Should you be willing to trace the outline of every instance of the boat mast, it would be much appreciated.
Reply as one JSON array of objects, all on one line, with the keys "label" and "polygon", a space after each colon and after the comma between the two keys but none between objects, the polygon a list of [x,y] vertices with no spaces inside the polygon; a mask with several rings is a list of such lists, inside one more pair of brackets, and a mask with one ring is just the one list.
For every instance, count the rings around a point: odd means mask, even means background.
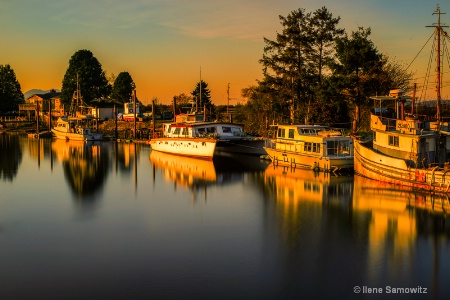
[{"label": "boat mast", "polygon": [[437,111],[436,115],[438,124],[440,124],[441,118],[441,84],[442,80],[441,75],[442,77],[441,70],[441,33],[444,32],[442,28],[447,26],[442,26],[440,21],[441,15],[446,13],[441,13],[439,5],[437,5],[436,11],[432,15],[438,14],[438,24],[431,26],[426,27],[435,27],[436,49],[436,61],[437,65],[436,70],[436,97],[437,97],[436,101]]}]

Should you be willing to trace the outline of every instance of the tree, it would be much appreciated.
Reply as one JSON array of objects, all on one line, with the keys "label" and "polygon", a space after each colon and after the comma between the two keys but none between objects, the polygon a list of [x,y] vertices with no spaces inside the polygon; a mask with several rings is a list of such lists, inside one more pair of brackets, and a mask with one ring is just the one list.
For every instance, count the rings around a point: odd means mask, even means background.
[{"label": "tree", "polygon": [[111,100],[121,103],[129,102],[131,97],[132,97],[133,90],[135,89],[135,84],[132,78],[128,72],[121,72],[117,77],[114,82],[111,95]]},{"label": "tree", "polygon": [[195,103],[192,96],[189,96],[184,93],[181,94],[173,97],[176,103],[177,109],[179,111],[184,107],[190,107],[190,108],[194,107]]},{"label": "tree", "polygon": [[293,10],[287,17],[279,16],[283,28],[274,41],[264,38],[265,44],[263,58],[259,61],[263,66],[263,72],[264,78],[262,84],[266,86],[266,90],[272,89],[283,104],[282,111],[276,113],[290,115],[291,122],[294,122],[294,110],[297,106],[298,115],[305,115],[306,122],[310,122],[309,109],[310,105],[317,102],[317,91],[320,87],[326,69],[334,58],[334,42],[336,38],[343,35],[344,30],[337,28],[340,18],[334,18],[327,8],[323,7],[313,13],[306,13],[304,9]]},{"label": "tree", "polygon": [[208,109],[212,104],[210,94],[210,90],[208,89],[208,85],[205,81],[201,80],[202,81],[198,82],[195,88],[191,93],[196,102],[196,104],[197,108],[202,109],[205,104]]},{"label": "tree", "polygon": [[9,64],[4,65],[0,65],[0,112],[4,112],[3,113],[11,111],[18,110],[18,105],[24,102],[24,96],[21,90],[21,86],[17,79],[14,71]]},{"label": "tree", "polygon": [[382,57],[369,37],[372,29],[360,27],[357,32],[353,32],[349,37],[346,33],[344,37],[336,39],[336,52],[338,60],[333,65],[333,71],[334,81],[340,87],[341,93],[345,95],[350,105],[355,106],[354,119],[351,131],[356,132],[360,126],[361,118],[360,107],[365,104],[368,97],[376,94],[379,89],[379,81],[378,75],[382,73],[383,62]]},{"label": "tree", "polygon": [[80,87],[80,93],[85,103],[90,104],[95,99],[104,99],[110,96],[112,88],[108,81],[100,63],[93,55],[91,51],[87,50],[78,50],[71,58],[62,83],[61,98],[61,102],[65,104],[70,105],[72,97],[77,85],[77,80]]}]

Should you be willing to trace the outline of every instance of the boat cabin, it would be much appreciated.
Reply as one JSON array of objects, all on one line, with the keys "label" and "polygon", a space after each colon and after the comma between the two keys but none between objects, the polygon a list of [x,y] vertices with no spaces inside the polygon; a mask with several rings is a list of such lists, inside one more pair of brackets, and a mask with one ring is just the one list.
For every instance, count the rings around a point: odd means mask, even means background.
[{"label": "boat cabin", "polygon": [[[389,96],[383,96],[371,97],[375,102],[379,109],[372,111],[370,126],[373,133],[373,149],[383,154],[398,158],[406,159],[408,165],[412,167],[427,167],[435,165],[443,166],[449,153],[447,149],[450,149],[450,137],[444,133],[449,131],[449,122],[438,122],[427,117],[410,114],[410,115],[405,114],[403,105],[399,106],[409,98],[403,96],[403,91],[396,94],[391,93]],[[386,103],[391,106],[394,105],[396,114],[385,114],[386,109],[381,107]]]},{"label": "boat cabin", "polygon": [[341,131],[324,126],[318,125],[277,125],[276,136],[272,141],[274,143],[273,147],[278,150],[294,151],[294,152],[320,156],[353,156],[353,143],[352,138],[343,135]]},{"label": "boat cabin", "polygon": [[191,123],[188,122],[184,123],[167,123],[163,125],[164,137],[185,137],[200,138],[211,137],[221,139],[227,139],[240,138],[246,134],[243,131],[243,126],[239,124],[225,123],[203,122],[199,122]]}]

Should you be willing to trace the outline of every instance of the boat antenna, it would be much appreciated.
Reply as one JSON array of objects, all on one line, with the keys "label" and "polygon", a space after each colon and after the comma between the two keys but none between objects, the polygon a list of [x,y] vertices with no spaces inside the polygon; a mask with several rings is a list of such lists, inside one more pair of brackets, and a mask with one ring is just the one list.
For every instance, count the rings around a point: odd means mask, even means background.
[{"label": "boat antenna", "polygon": [[446,35],[445,31],[441,28],[448,27],[441,25],[441,14],[446,14],[441,12],[438,4],[436,10],[432,15],[438,15],[438,23],[431,26],[426,27],[435,27],[436,51],[436,61],[437,65],[436,70],[436,97],[437,97],[436,101],[437,111],[436,116],[438,124],[440,124],[441,118],[441,84],[442,80],[441,75],[441,54],[442,56],[441,49],[441,34],[444,33],[444,37]]}]

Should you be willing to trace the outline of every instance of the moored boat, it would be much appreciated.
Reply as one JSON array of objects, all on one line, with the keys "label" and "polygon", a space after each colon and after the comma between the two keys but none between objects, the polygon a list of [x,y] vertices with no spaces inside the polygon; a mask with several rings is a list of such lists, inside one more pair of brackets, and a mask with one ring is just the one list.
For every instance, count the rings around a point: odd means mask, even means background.
[{"label": "moored boat", "polygon": [[92,107],[89,107],[84,103],[80,94],[80,90],[77,76],[77,85],[73,95],[69,112],[67,116],[62,116],[58,118],[55,126],[51,129],[53,136],[59,139],[72,140],[90,141],[101,140],[103,137],[101,133],[93,132],[92,128],[93,123],[99,121],[91,115]]},{"label": "moored boat", "polygon": [[67,116],[63,116],[58,118],[56,125],[51,130],[54,136],[59,139],[71,140],[90,141],[102,140],[102,134],[92,132],[91,128],[86,125],[87,120],[82,118],[71,118]]},{"label": "moored boat", "polygon": [[[407,97],[405,91],[400,89],[392,90],[388,96],[371,97],[375,102],[375,109],[371,112],[370,127],[373,134],[373,140],[369,143],[359,140],[355,140],[355,172],[363,176],[380,181],[438,193],[450,193],[450,164],[448,160],[450,152],[450,127],[448,122],[443,122],[440,115],[441,87],[442,77],[440,71],[440,60],[441,50],[439,48],[436,72],[436,116],[421,116],[414,114],[415,104],[411,104],[411,115],[405,115],[404,105],[406,101],[416,97]],[[440,35],[444,34],[439,20],[435,32],[436,39],[440,40]],[[396,109],[397,114],[391,113],[383,106],[387,102]],[[437,6],[437,13],[440,21],[440,10]]]},{"label": "moored boat", "polygon": [[264,148],[272,161],[275,165],[282,165],[324,171],[326,172],[344,170],[353,170],[354,161],[353,152],[353,142],[352,138],[343,134],[341,130],[334,129],[326,126],[316,125],[276,125],[275,138],[271,139],[269,144]]},{"label": "moored boat", "polygon": [[[373,139],[369,142],[355,139],[355,172],[365,177],[381,181],[410,187],[422,190],[428,190],[438,192],[450,192],[450,166],[447,160],[450,148],[449,123],[443,122],[430,121],[417,117],[404,118],[401,113],[400,118],[393,116],[385,116],[382,109],[371,113],[371,129],[373,133]],[[377,101],[394,101],[398,103],[405,100],[403,90],[392,90],[390,96],[371,98]]]},{"label": "moored boat", "polygon": [[[210,158],[216,153],[238,153],[256,155],[260,156],[266,154],[264,147],[264,139],[251,136],[245,133],[242,126],[244,125],[226,122],[218,122],[204,121],[205,117],[203,114],[191,113],[186,114],[180,114],[175,116],[175,122],[163,123],[162,136],[151,140],[152,149],[169,153],[191,156],[196,156]],[[188,147],[180,148],[180,143],[192,143],[200,143],[201,147],[195,146],[191,149]],[[205,144],[212,146],[214,143],[214,149],[212,153],[205,154],[206,149],[204,148]],[[169,143],[174,141],[177,143]]]}]

